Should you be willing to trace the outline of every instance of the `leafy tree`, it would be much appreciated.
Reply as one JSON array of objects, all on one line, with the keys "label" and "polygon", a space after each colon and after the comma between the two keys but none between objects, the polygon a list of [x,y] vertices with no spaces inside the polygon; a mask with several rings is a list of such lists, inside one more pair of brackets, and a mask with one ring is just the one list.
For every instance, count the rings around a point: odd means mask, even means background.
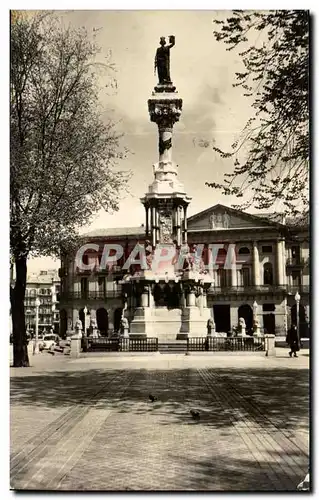
[{"label": "leafy tree", "polygon": [[232,16],[224,20],[214,20],[218,27],[214,34],[217,41],[222,41],[228,45],[227,51],[242,48],[238,51],[244,66],[243,71],[235,73],[236,81],[233,85],[243,88],[245,96],[249,96],[253,101],[253,115],[248,121],[240,136],[227,152],[214,148],[223,158],[231,158],[234,163],[233,171],[225,175],[223,184],[205,183],[209,186],[223,190],[223,194],[240,197],[247,196],[247,201],[237,205],[237,208],[247,208],[254,205],[257,209],[268,209],[280,200],[286,213],[305,213],[308,209],[309,155],[309,101],[308,97],[309,79],[309,11],[287,10],[285,11],[233,11]]},{"label": "leafy tree", "polygon": [[120,195],[126,187],[128,174],[117,169],[117,162],[127,154],[121,147],[112,123],[103,121],[99,101],[98,73],[112,68],[110,60],[102,65],[95,60],[99,50],[94,37],[90,39],[85,29],[78,30],[66,27],[51,13],[32,16],[28,14],[16,12],[11,16],[11,77],[10,112],[11,116],[10,195],[10,249],[15,268],[15,283],[10,288],[10,296],[13,326],[14,366],[29,366],[24,315],[24,304],[27,270],[27,260],[30,255],[58,255],[61,247],[75,240],[79,226],[89,222],[92,215],[102,208],[106,210],[117,210]]}]

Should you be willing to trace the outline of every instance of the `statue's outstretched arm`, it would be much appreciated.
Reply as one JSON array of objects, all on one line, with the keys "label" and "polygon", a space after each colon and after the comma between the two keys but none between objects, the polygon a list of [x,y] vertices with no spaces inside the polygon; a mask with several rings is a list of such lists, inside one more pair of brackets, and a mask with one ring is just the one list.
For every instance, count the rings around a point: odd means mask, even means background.
[{"label": "statue's outstretched arm", "polygon": [[175,35],[174,37],[173,35],[169,37],[169,43],[168,48],[172,48],[175,44]]}]

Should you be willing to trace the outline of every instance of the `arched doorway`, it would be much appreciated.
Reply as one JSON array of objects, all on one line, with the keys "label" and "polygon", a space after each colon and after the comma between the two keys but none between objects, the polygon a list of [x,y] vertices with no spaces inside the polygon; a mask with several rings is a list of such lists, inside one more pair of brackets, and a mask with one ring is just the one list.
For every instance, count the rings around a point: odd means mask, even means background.
[{"label": "arched doorway", "polygon": [[246,334],[252,334],[253,322],[253,312],[251,306],[247,304],[243,304],[245,305],[241,305],[238,309],[238,321],[240,319],[239,318],[243,318],[245,320],[246,326]]},{"label": "arched doorway", "polygon": [[215,323],[216,332],[220,332],[227,333],[229,332],[231,328],[230,311],[230,305],[226,304],[214,304],[213,306],[213,310],[211,315],[214,319]]},{"label": "arched doorway", "polygon": [[107,336],[108,332],[108,314],[105,308],[99,308],[96,312],[96,317],[98,329],[99,329],[102,336]]},{"label": "arched doorway", "polygon": [[60,334],[61,338],[65,339],[66,338],[67,324],[67,314],[66,310],[62,309],[60,312]]},{"label": "arched doorway", "polygon": [[121,308],[116,308],[114,312],[114,329],[115,333],[119,333],[120,332],[122,313],[123,309]]}]

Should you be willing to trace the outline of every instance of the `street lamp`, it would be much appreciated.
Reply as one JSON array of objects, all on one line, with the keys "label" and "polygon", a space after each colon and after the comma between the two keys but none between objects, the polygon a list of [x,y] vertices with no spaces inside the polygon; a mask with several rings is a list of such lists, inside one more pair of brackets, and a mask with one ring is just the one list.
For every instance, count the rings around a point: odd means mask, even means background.
[{"label": "street lamp", "polygon": [[36,314],[35,323],[35,338],[34,345],[33,354],[38,354],[39,352],[38,338],[39,320],[39,307],[41,303],[39,298],[37,297],[35,301]]},{"label": "street lamp", "polygon": [[85,336],[86,336],[87,328],[86,323],[87,325],[87,316],[88,310],[86,306],[85,306],[83,310],[84,316],[83,334]]},{"label": "street lamp", "polygon": [[55,303],[53,303],[51,308],[52,312],[52,328],[54,332],[54,315],[56,307]]},{"label": "street lamp", "polygon": [[299,311],[300,299],[301,299],[300,295],[297,290],[295,296],[296,306],[297,324],[297,329],[298,345],[300,341],[300,326],[299,315]]},{"label": "street lamp", "polygon": [[27,310],[26,312],[27,320],[27,329],[29,333],[31,329],[31,316],[32,312],[31,310]]}]

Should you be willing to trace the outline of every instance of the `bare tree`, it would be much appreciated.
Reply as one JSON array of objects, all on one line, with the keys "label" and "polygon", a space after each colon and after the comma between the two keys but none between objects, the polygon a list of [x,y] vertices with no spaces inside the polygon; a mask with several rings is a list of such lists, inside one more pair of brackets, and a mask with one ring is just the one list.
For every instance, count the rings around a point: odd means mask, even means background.
[{"label": "bare tree", "polygon": [[[66,27],[51,13],[32,16],[15,12],[11,19],[11,110],[10,207],[10,248],[16,271],[15,284],[10,287],[10,296],[13,328],[14,366],[29,366],[24,315],[24,302],[27,272],[27,258],[31,255],[49,255],[58,254],[61,248],[76,238],[78,228],[89,221],[92,215],[102,208],[106,210],[117,210],[120,195],[127,186],[128,173],[117,169],[117,162],[127,154],[119,144],[120,137],[115,132],[112,123],[103,121],[99,101],[98,72],[101,67],[95,62],[99,49],[94,39],[90,39],[85,29],[78,30]],[[102,69],[111,69],[111,63],[107,60]]]}]

